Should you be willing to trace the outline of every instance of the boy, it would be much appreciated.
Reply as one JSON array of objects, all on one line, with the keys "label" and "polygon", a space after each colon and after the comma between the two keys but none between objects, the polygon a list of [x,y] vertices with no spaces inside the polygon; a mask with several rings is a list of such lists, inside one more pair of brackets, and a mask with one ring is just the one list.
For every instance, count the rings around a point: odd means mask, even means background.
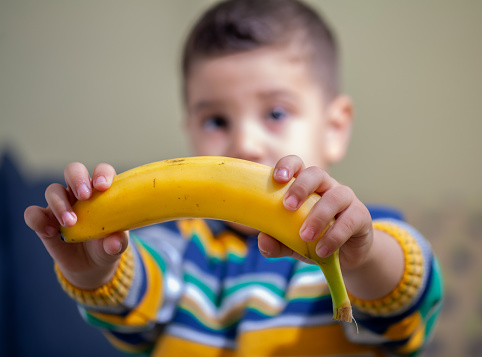
[{"label": "boy", "polygon": [[78,302],[85,319],[103,330],[113,344],[124,351],[157,355],[240,356],[276,355],[281,356],[330,355],[383,355],[387,353],[412,354],[420,350],[432,330],[441,302],[440,272],[428,244],[412,227],[396,219],[373,221],[369,211],[349,188],[341,185],[324,170],[344,157],[353,121],[351,100],[339,93],[336,44],[329,29],[315,13],[303,4],[290,0],[231,0],[216,5],[205,13],[193,29],[186,43],[183,64],[186,129],[196,155],[231,156],[275,166],[274,179],[282,183],[297,178],[282,202],[287,210],[296,210],[312,191],[323,196],[309,214],[300,231],[300,240],[313,240],[333,217],[337,220],[317,245],[317,255],[328,256],[340,247],[340,262],[360,329],[358,334],[354,326],[331,321],[332,308],[326,282],[319,268],[301,261],[300,257],[271,237],[239,224],[194,219],[151,226],[132,232],[121,232],[103,239],[80,244],[67,244],[59,241],[58,225],[71,226],[77,222],[71,206],[76,200],[89,200],[93,190],[108,190],[116,171],[108,164],[99,164],[91,176],[80,162],[71,164],[64,170],[67,188],[53,183],[46,191],[47,208],[29,207],[25,213],[25,221],[39,236],[55,262],[59,281],[68,294]]}]

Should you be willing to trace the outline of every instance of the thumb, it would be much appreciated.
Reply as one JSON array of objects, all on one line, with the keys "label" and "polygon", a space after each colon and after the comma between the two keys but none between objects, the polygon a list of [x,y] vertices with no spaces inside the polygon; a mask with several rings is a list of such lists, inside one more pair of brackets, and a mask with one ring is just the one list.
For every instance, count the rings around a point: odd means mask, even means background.
[{"label": "thumb", "polygon": [[128,243],[128,238],[129,234],[127,230],[126,232],[120,232],[109,236],[103,239],[102,243],[105,254],[111,256],[115,259],[123,253],[127,249]]},{"label": "thumb", "polygon": [[290,248],[285,245],[269,235],[265,233],[261,232],[258,236],[258,247],[262,255],[268,258],[291,257],[306,263],[313,264],[311,260],[294,251]]},{"label": "thumb", "polygon": [[123,252],[127,249],[128,245],[129,231],[125,231],[123,232],[118,232],[104,238],[90,242],[94,245],[91,251],[91,256],[95,264],[99,266],[109,266],[118,261]]}]

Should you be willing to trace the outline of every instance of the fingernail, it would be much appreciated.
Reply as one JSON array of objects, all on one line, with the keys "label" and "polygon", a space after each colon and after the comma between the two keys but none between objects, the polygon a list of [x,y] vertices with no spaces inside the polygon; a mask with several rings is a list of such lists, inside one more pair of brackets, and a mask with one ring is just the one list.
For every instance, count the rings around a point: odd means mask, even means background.
[{"label": "fingernail", "polygon": [[118,247],[115,249],[113,249],[113,255],[118,255],[120,252],[121,254],[121,252],[123,248],[123,246],[121,242],[118,242]]},{"label": "fingernail", "polygon": [[81,197],[81,196],[85,197],[89,195],[91,191],[89,187],[85,184],[81,184],[78,188],[78,196]]},{"label": "fingernail", "polygon": [[289,173],[287,169],[281,168],[276,170],[276,176],[285,180],[288,180],[289,178]]},{"label": "fingernail", "polygon": [[71,225],[75,224],[75,222],[76,218],[74,214],[70,212],[64,212],[64,213],[61,218],[62,220],[62,225],[66,227]]},{"label": "fingernail", "polygon": [[106,176],[98,176],[95,181],[95,182],[96,185],[100,185],[106,183],[107,181],[105,177]]},{"label": "fingernail", "polygon": [[259,249],[261,253],[265,256],[271,256],[270,252],[263,249],[258,246]]},{"label": "fingernail", "polygon": [[296,210],[298,206],[298,200],[295,196],[289,195],[285,200],[285,207],[288,209],[292,210]]},{"label": "fingernail", "polygon": [[317,250],[317,255],[322,258],[327,258],[325,257],[329,256],[329,250],[326,246],[322,245]]},{"label": "fingernail", "polygon": [[45,233],[47,237],[52,237],[56,235],[58,231],[57,229],[52,226],[47,226],[45,229]]},{"label": "fingernail", "polygon": [[306,227],[301,229],[300,235],[303,240],[307,242],[310,242],[314,240],[315,236],[315,231],[310,227]]}]

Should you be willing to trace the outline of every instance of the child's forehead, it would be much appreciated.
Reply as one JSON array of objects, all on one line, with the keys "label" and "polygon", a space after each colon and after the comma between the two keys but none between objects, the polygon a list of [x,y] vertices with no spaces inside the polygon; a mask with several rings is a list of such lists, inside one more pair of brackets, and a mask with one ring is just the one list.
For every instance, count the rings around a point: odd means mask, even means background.
[{"label": "child's forehead", "polygon": [[[234,79],[248,77],[253,83],[257,83],[265,81],[267,86],[271,86],[275,83],[289,78],[294,79],[301,77],[305,79],[313,80],[312,67],[307,55],[302,52],[283,46],[266,46],[253,50],[247,51],[215,56],[204,57],[199,59],[194,62],[188,75],[185,79],[187,83],[193,79],[198,81],[209,82],[218,79],[226,83]],[[216,75],[222,72],[222,78]]]},{"label": "child's forehead", "polygon": [[274,48],[264,48],[266,49],[204,59],[192,67],[192,72],[186,83],[186,98],[187,109],[193,113],[213,109],[220,109],[235,106],[245,106],[249,103],[265,104],[279,102],[289,105],[304,102],[307,96],[311,98],[314,93],[320,102],[324,95],[323,90],[315,76],[310,71],[303,58],[299,54]]},{"label": "child's forehead", "polygon": [[229,60],[240,62],[258,61],[262,60],[271,61],[281,61],[297,63],[298,62],[304,62],[304,65],[308,67],[310,64],[310,57],[302,47],[296,44],[286,43],[288,44],[279,45],[261,46],[257,48],[244,51],[239,51],[230,53],[216,54],[207,56],[203,56],[193,61],[193,69],[200,63],[204,65],[209,64],[217,64],[222,61]]}]

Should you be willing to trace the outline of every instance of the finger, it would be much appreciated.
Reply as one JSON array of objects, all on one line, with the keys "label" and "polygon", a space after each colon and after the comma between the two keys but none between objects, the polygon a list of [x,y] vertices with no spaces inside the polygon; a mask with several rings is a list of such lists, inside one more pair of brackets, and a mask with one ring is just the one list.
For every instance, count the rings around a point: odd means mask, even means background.
[{"label": "finger", "polygon": [[305,257],[294,251],[274,238],[266,234],[261,232],[258,236],[258,247],[262,255],[268,258],[290,257],[312,264],[313,262],[309,259]]},{"label": "finger", "polygon": [[307,198],[311,194],[315,192],[322,193],[328,189],[339,184],[334,180],[325,171],[317,167],[310,167],[299,173],[299,174],[286,193],[283,200],[285,208],[292,211],[298,209]]},{"label": "finger", "polygon": [[96,190],[103,191],[107,190],[111,186],[113,179],[116,174],[115,169],[109,164],[102,163],[97,165],[93,173],[92,178],[93,186]]},{"label": "finger", "polygon": [[128,243],[128,238],[129,234],[127,230],[124,232],[118,232],[111,235],[102,239],[86,242],[88,243],[87,248],[92,259],[94,263],[100,266],[108,266],[119,259],[120,255],[127,249]]},{"label": "finger", "polygon": [[360,206],[362,205],[350,205],[346,210],[340,213],[334,223],[317,244],[316,249],[317,254],[321,257],[326,257],[332,254],[350,240],[350,243],[354,245],[363,243],[363,239],[358,242],[356,238],[364,234],[368,234],[370,227],[363,223],[369,221],[363,218],[364,213]]},{"label": "finger", "polygon": [[276,181],[281,183],[285,183],[289,181],[305,168],[303,161],[297,156],[293,155],[289,155],[284,157],[278,161],[274,168],[273,177]]},{"label": "finger", "polygon": [[45,197],[47,201],[49,207],[53,213],[57,220],[62,226],[69,227],[74,225],[77,221],[77,217],[73,211],[68,193],[64,186],[60,184],[56,183],[50,185],[46,190]]},{"label": "finger", "polygon": [[30,206],[25,210],[24,215],[24,219],[28,227],[35,231],[40,238],[47,238],[54,237],[58,235],[59,224],[51,214],[50,210],[42,207],[36,206]]},{"label": "finger", "polygon": [[345,186],[339,185],[325,192],[318,202],[313,206],[302,225],[300,229],[300,237],[307,242],[311,242],[319,236],[323,230],[339,213],[343,211],[352,203],[355,196],[352,190]]},{"label": "finger", "polygon": [[87,169],[83,164],[77,162],[73,162],[67,166],[64,172],[64,176],[66,183],[70,190],[74,193],[75,197],[79,200],[85,200],[91,197],[92,189],[89,173]]},{"label": "finger", "polygon": [[126,250],[128,243],[128,232],[120,232],[109,236],[103,239],[103,247],[106,254],[110,256],[116,256],[122,254]]}]

